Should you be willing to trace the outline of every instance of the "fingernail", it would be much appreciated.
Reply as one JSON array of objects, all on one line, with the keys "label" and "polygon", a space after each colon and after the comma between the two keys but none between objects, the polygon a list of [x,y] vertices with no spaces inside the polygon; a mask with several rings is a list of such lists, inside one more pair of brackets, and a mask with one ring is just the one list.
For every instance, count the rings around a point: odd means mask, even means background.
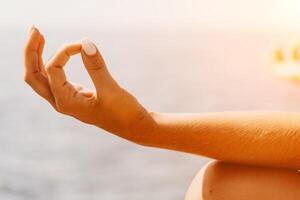
[{"label": "fingernail", "polygon": [[97,49],[95,45],[90,39],[86,38],[87,39],[82,40],[82,47],[84,51],[88,56],[92,56],[96,54],[97,53]]},{"label": "fingernail", "polygon": [[37,26],[33,25],[30,27],[29,33],[30,33],[34,30],[39,31],[36,27]]}]

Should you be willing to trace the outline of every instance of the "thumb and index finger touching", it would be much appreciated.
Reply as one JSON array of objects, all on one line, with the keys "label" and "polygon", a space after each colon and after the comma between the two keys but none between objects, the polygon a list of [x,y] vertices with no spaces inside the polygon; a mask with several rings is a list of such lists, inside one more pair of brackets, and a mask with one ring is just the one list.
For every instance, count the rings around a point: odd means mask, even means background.
[{"label": "thumb and index finger touching", "polygon": [[96,46],[90,39],[85,39],[80,42],[72,43],[65,45],[59,50],[57,52],[49,61],[46,66],[48,76],[52,91],[55,96],[59,95],[63,95],[63,89],[66,84],[71,84],[67,80],[63,67],[64,67],[70,58],[72,56],[76,54],[81,53],[82,60],[84,65],[94,84],[97,92],[104,86],[110,82],[114,82],[107,69],[104,60],[101,55]]}]

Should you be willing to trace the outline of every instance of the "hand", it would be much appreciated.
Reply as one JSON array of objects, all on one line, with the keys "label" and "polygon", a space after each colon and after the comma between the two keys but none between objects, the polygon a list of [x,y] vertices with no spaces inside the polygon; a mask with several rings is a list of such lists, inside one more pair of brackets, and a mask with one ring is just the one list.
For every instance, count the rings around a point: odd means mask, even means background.
[{"label": "hand", "polygon": [[[37,93],[51,104],[58,112],[75,117],[81,121],[101,128],[127,139],[137,141],[144,137],[142,132],[149,127],[152,122],[151,117],[147,110],[129,93],[119,85],[112,77],[108,71],[104,61],[97,48],[91,41],[87,39],[81,42],[68,44],[64,46],[44,65],[42,54],[45,42],[44,38],[37,28],[32,28],[30,34],[28,41],[25,47],[24,55],[25,75],[25,80],[33,89]],[[63,68],[71,56],[80,53],[84,64],[94,84],[96,91],[84,90],[82,86],[72,84],[68,81],[64,72]]]}]

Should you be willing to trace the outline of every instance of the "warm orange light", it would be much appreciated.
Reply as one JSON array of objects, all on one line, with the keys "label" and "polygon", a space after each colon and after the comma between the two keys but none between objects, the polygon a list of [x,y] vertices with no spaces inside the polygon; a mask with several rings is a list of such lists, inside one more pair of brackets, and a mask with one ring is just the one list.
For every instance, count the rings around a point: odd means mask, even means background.
[{"label": "warm orange light", "polygon": [[300,84],[300,42],[295,42],[287,48],[280,47],[272,49],[272,55],[271,60],[269,64],[269,68],[272,74],[277,77],[293,81]]}]

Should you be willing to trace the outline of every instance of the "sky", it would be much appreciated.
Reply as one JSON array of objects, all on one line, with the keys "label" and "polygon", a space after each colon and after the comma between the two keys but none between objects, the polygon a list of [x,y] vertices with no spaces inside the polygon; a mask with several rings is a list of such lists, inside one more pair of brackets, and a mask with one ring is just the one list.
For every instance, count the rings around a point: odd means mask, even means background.
[{"label": "sky", "polygon": [[246,1],[240,0],[153,0],[77,0],[68,1],[54,0],[40,1],[42,0],[29,0],[23,1],[11,0],[3,2],[0,8],[0,24],[3,26],[15,26],[35,24],[41,25],[72,26],[82,25],[91,26],[124,26],[129,27],[140,26],[145,28],[154,26],[169,27],[190,27],[237,28],[242,29],[246,28],[266,30],[273,29],[286,29],[297,30],[300,23],[300,0],[250,0]]}]

